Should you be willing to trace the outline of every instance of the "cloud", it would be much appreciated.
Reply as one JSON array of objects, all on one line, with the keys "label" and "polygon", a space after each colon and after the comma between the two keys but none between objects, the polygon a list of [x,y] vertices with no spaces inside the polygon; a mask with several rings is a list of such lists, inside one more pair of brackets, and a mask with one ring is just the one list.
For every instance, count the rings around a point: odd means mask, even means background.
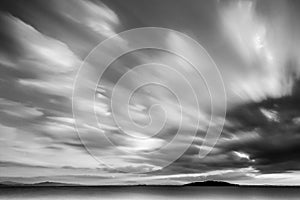
[{"label": "cloud", "polygon": [[120,23],[117,15],[110,9],[104,4],[100,2],[84,1],[77,0],[70,3],[58,1],[54,1],[55,6],[65,17],[88,27],[94,31],[106,37],[111,36],[115,34],[114,28]]},{"label": "cloud", "polygon": [[70,49],[64,43],[42,34],[35,29],[31,26],[16,18],[12,16],[0,16],[9,24],[11,29],[7,30],[12,36],[22,50],[22,56],[18,57],[18,61],[15,66],[19,68],[19,70],[27,70],[38,75],[50,73],[50,74],[65,73],[69,72],[74,70],[79,63],[78,59]]},{"label": "cloud", "polygon": [[[212,152],[204,158],[199,159],[198,154],[202,141],[197,139],[185,153],[185,154],[169,166],[157,172],[161,174],[174,174],[182,172],[191,173],[205,173],[214,170],[232,170],[251,167],[254,172],[239,178],[235,177],[235,181],[244,184],[248,182],[253,183],[252,179],[258,180],[262,184],[269,182],[263,179],[264,176],[260,177],[260,174],[271,174],[266,176],[272,177],[272,174],[284,174],[299,170],[299,156],[297,152],[299,152],[299,124],[297,121],[299,114],[299,109],[298,102],[300,97],[299,88],[299,80],[294,85],[291,96],[287,96],[279,98],[269,98],[258,103],[254,102],[240,105],[227,111],[227,121],[222,134]],[[196,137],[201,138],[201,130]],[[216,176],[215,178],[222,180],[222,176]],[[286,184],[282,178],[280,184]]]},{"label": "cloud", "polygon": [[245,73],[239,75],[234,72],[237,76],[231,76],[231,80],[228,81],[230,90],[237,96],[245,101],[254,101],[258,102],[269,97],[281,97],[286,95],[290,95],[294,81],[294,74],[299,74],[299,67],[291,68],[287,66],[289,61],[294,55],[290,53],[293,47],[289,41],[292,35],[291,28],[292,26],[289,22],[289,18],[286,4],[282,2],[272,4],[273,7],[280,10],[280,18],[275,11],[262,13],[259,12],[259,8],[264,6],[254,1],[231,1],[224,3],[220,3],[219,10],[222,27],[223,32],[234,48],[236,53],[242,60],[242,66],[234,66]]},{"label": "cloud", "polygon": [[39,111],[37,108],[24,105],[18,102],[15,102],[0,98],[0,102],[1,112],[4,113],[9,116],[13,117],[26,119],[38,117],[43,115],[43,112]]},{"label": "cloud", "polygon": [[[245,152],[253,162],[250,164],[262,173],[279,172],[286,172],[292,170],[298,170],[299,168],[298,150],[299,136],[298,132],[299,128],[299,124],[295,120],[299,114],[299,107],[296,102],[299,100],[299,80],[295,84],[295,85],[291,96],[284,97],[265,100],[259,103],[253,103],[249,105],[243,105],[228,113],[228,119],[237,124],[236,129],[231,130],[233,139],[229,140],[224,140],[220,142],[221,148],[224,154],[232,150]],[[251,113],[252,116],[248,118],[242,118],[239,116],[246,116],[245,113]],[[236,113],[240,113],[237,116]],[[273,116],[275,112],[277,114]]]},{"label": "cloud", "polygon": [[[298,33],[297,26],[289,15],[289,3],[274,3],[270,12],[262,8],[272,3],[245,1],[234,1],[210,3],[204,6],[197,3],[189,5],[192,13],[187,13],[178,16],[177,8],[168,14],[157,10],[157,15],[149,14],[149,4],[137,2],[122,5],[114,2],[102,3],[98,1],[76,1],[68,2],[59,0],[48,2],[12,2],[5,13],[0,14],[1,24],[6,28],[0,31],[1,42],[0,59],[0,105],[1,109],[0,116],[0,146],[1,176],[27,176],[25,181],[58,180],[74,182],[73,178],[88,183],[132,183],[136,181],[148,183],[181,183],[207,179],[236,181],[241,183],[273,181],[272,176],[279,179],[278,184],[287,181],[283,176],[290,177],[299,170],[299,95],[299,63],[296,54],[298,50],[292,42],[297,40],[291,36]],[[72,116],[71,97],[75,74],[83,59],[92,48],[100,42],[120,31],[139,26],[161,25],[188,33],[203,44],[218,65],[224,80],[227,91],[229,108],[225,127],[217,144],[207,157],[199,159],[199,150],[203,142],[211,113],[209,96],[202,78],[197,75],[189,64],[177,56],[167,52],[147,50],[126,54],[111,64],[96,90],[96,101],[84,98],[85,92],[94,92],[91,82],[95,77],[96,71],[99,67],[99,55],[95,57],[87,63],[91,71],[85,76],[80,89],[83,95],[78,100],[77,105],[84,120],[78,121],[77,127],[82,133],[85,143],[94,153],[107,159],[116,169],[110,169],[102,163],[94,160],[79,139],[74,127],[75,121]],[[171,86],[167,88],[154,85],[144,87],[136,91],[129,103],[129,115],[122,101],[115,101],[115,113],[112,112],[111,103],[113,87],[124,73],[130,72],[134,66],[156,62],[170,66],[185,76],[196,90],[200,104],[199,112],[194,105],[193,97],[178,74],[153,65],[146,70],[133,70],[129,78],[119,85],[120,98],[145,79]],[[171,34],[163,38],[154,38],[170,49],[181,48],[195,58],[202,56],[193,51],[179,35]],[[194,142],[184,154],[168,167],[161,169],[162,164],[190,141]],[[116,50],[129,48],[128,40],[118,37],[118,45],[109,47],[100,55],[111,56]],[[214,73],[206,63],[201,63],[201,71],[213,89],[217,88],[215,84]],[[181,115],[183,134],[179,136],[169,152],[154,152],[176,137]],[[131,171],[136,170],[148,171],[154,169],[159,171],[139,176],[115,172],[119,170]],[[119,129],[113,118],[114,113],[120,118],[128,133],[144,139],[129,136]],[[181,106],[168,88],[173,88],[181,98]],[[169,8],[168,2],[159,3],[160,8]],[[153,134],[157,129],[161,131],[152,138],[145,139]],[[197,135],[194,139],[190,136],[197,127]],[[108,136],[113,144],[105,142],[104,136]],[[215,90],[217,102],[221,91]],[[120,150],[127,151],[131,154],[119,154]],[[219,103],[214,109],[219,110],[223,104]],[[162,130],[160,124],[166,119],[166,123]],[[176,2],[177,7],[181,9],[182,2]],[[200,127],[195,126],[196,120],[200,120]],[[94,122],[94,113],[98,118],[98,122]],[[97,177],[103,177],[104,181],[97,181]],[[152,121],[152,126],[142,127]],[[118,14],[110,8],[118,8]],[[140,125],[140,129],[133,126],[134,123]],[[93,177],[81,177],[84,173]],[[218,125],[217,119],[213,124]]]}]

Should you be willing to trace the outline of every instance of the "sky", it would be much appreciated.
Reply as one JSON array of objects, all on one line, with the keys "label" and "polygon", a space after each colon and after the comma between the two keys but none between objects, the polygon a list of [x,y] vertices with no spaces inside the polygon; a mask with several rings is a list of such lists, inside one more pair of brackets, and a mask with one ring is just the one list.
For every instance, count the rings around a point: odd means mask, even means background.
[{"label": "sky", "polygon": [[[10,181],[28,183],[47,181],[70,183],[100,185],[131,184],[183,184],[196,181],[217,180],[243,184],[300,185],[300,79],[300,46],[299,1],[266,0],[262,1],[180,0],[150,0],[106,0],[102,1],[58,0],[45,1],[31,0],[5,0],[0,3],[0,125],[0,181]],[[171,51],[179,49],[193,60],[198,61],[196,69],[185,59],[170,52],[159,49],[144,49],[129,51],[134,45],[142,45],[143,41],[137,36],[137,44],[132,44],[128,37],[115,34],[142,27],[159,27],[174,30],[147,40],[151,43],[159,43]],[[101,57],[111,58],[119,51],[129,52],[114,60],[106,69],[94,88],[92,82],[98,80],[97,72],[104,69],[101,63]],[[222,128],[216,144],[206,142],[208,128]],[[114,36],[114,42],[90,56],[90,52],[99,44]],[[182,34],[199,43],[206,50],[199,52],[194,50]],[[199,158],[199,150],[211,149],[207,155]],[[221,76],[223,90],[218,84]],[[87,98],[88,94],[93,94],[95,98]],[[87,70],[79,76],[83,67]],[[194,94],[189,90],[188,85],[193,88]],[[74,108],[80,117],[74,116]],[[139,86],[143,83],[158,83]],[[221,114],[226,110],[226,118]],[[127,99],[135,87],[134,93]],[[222,101],[226,96],[226,105]],[[167,149],[162,148],[171,143]],[[195,103],[194,97],[200,101]]]}]

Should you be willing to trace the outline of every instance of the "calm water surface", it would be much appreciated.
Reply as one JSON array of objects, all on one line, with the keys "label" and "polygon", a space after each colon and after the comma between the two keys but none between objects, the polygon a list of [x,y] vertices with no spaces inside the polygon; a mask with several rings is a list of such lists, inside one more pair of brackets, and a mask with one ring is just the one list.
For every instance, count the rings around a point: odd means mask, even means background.
[{"label": "calm water surface", "polygon": [[20,187],[18,188],[0,188],[0,199],[6,200],[15,199],[22,199],[20,200],[31,199],[47,200],[58,199],[62,200],[83,199],[128,199],[132,200],[139,199],[189,199],[246,199],[300,199],[300,188],[272,188],[244,187],[240,188],[236,187],[41,187],[37,188],[32,187],[24,188]]}]

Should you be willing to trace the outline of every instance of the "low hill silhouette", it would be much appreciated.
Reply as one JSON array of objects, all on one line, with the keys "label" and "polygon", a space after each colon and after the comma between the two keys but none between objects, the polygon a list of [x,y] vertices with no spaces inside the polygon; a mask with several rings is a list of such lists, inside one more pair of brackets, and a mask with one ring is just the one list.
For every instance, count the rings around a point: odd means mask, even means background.
[{"label": "low hill silhouette", "polygon": [[227,183],[229,182],[217,181],[205,181],[201,182],[194,182],[183,185],[186,186],[240,186],[236,184]]},{"label": "low hill silhouette", "polygon": [[14,182],[6,181],[0,183],[0,187],[12,187],[16,186],[29,187],[37,187],[48,186],[46,187],[51,186],[80,186],[77,184],[72,184],[56,182],[51,182],[49,181],[36,183],[30,184]]}]

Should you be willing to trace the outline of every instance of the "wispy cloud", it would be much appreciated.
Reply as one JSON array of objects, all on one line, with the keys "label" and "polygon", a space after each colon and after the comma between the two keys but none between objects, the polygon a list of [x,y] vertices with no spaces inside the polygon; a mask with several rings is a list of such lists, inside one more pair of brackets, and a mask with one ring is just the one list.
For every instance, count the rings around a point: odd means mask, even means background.
[{"label": "wispy cloud", "polygon": [[[88,1],[75,0],[70,2],[54,0],[46,3],[14,1],[0,15],[0,23],[6,28],[0,31],[0,166],[0,180],[20,180],[24,182],[31,182],[48,180],[96,184],[133,183],[172,183],[177,184],[207,179],[226,180],[241,183],[287,183],[287,177],[294,175],[293,183],[299,184],[298,172],[299,168],[299,137],[297,133],[299,126],[299,60],[297,55],[299,43],[295,36],[300,30],[299,25],[295,23],[291,16],[299,16],[291,7],[293,3],[287,2],[229,1],[223,2],[213,1],[203,5],[195,1],[188,5],[182,1],[146,2],[135,1],[131,3]],[[204,46],[216,62],[223,77],[228,97],[228,115],[222,135],[211,153],[203,159],[199,159],[199,150],[202,144],[210,118],[211,111],[210,106],[211,102],[204,80],[196,74],[192,66],[182,58],[167,52],[148,49],[132,52],[122,56],[112,63],[95,89],[91,83],[96,77],[100,57],[95,57],[87,62],[90,72],[86,74],[79,89],[82,94],[77,100],[76,105],[84,120],[78,122],[76,127],[71,108],[73,84],[77,72],[86,55],[101,41],[119,32],[130,28],[144,26],[162,26],[187,33]],[[123,81],[118,89],[120,96],[130,93],[133,87],[147,80],[155,81],[168,86],[167,88],[155,85],[146,86],[136,91],[129,103],[129,112],[121,101],[114,102],[114,114],[111,107],[112,94],[116,83],[126,73],[131,77]],[[203,56],[194,51],[179,34],[174,33],[154,39],[169,49],[181,48],[195,59]],[[200,63],[202,75],[215,91],[217,97],[222,94],[215,82],[214,73],[207,62]],[[116,37],[117,45],[107,47],[106,52],[99,52],[100,56],[110,56],[120,49],[129,49],[130,45],[126,38]],[[93,153],[106,159],[115,169],[110,168],[94,159],[78,137],[76,128],[83,133],[83,139]],[[183,155],[165,168],[161,167],[167,158],[173,155],[190,141],[194,141]],[[180,74],[188,78],[196,91],[200,104],[199,110],[195,107],[192,94],[180,79]],[[183,134],[179,136],[169,152],[156,151],[171,141],[176,135],[181,118]],[[148,63],[158,63],[170,66],[181,74],[153,64],[144,70],[131,70],[136,66]],[[117,115],[128,135],[117,126],[113,114]],[[84,98],[86,92],[96,92],[96,100]],[[158,171],[139,175],[119,171]],[[221,98],[217,98],[216,113],[222,108]],[[180,105],[176,96],[168,89],[172,89],[181,98]],[[194,139],[190,136],[197,127],[197,135]],[[106,135],[114,145],[109,144],[104,140]],[[186,6],[190,12],[182,11],[182,6]],[[98,118],[98,122],[94,124],[94,113]],[[157,135],[149,139],[157,130],[161,130]],[[170,3],[178,5],[173,8],[168,7]],[[216,119],[213,123],[216,127],[220,122]],[[160,128],[167,116],[165,127]],[[198,119],[201,124],[196,127]],[[169,12],[165,12],[164,8],[168,8]]]}]

